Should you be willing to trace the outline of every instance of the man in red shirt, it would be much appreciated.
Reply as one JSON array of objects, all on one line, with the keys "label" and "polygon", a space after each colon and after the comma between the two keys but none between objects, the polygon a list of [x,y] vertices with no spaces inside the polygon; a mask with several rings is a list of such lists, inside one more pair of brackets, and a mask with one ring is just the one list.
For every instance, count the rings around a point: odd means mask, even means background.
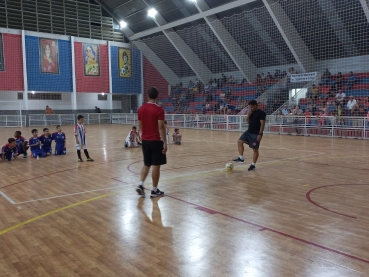
[{"label": "man in red shirt", "polygon": [[162,196],[164,193],[157,188],[160,176],[160,166],[166,164],[167,141],[166,140],[166,129],[164,123],[164,109],[156,104],[159,93],[156,87],[151,87],[148,91],[148,102],[141,106],[138,111],[138,117],[139,129],[142,134],[142,147],[144,159],[144,165],[141,171],[141,178],[140,183],[135,190],[139,193],[137,194],[144,196],[145,194],[143,185],[151,167],[152,167],[152,174],[153,186],[150,197]]}]

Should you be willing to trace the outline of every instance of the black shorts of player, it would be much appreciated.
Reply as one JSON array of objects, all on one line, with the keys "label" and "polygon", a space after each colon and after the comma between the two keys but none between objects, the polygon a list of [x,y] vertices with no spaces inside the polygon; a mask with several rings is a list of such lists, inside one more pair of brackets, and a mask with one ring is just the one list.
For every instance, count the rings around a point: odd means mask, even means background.
[{"label": "black shorts of player", "polygon": [[162,153],[163,149],[163,141],[147,141],[143,140],[142,143],[142,149],[144,158],[144,162],[145,166],[153,166],[151,165],[157,166],[166,164],[166,155]]},{"label": "black shorts of player", "polygon": [[239,139],[239,140],[244,141],[245,141],[245,143],[249,145],[250,148],[254,149],[258,149],[260,144],[261,143],[257,141],[258,134],[252,134],[247,131],[243,133]]}]

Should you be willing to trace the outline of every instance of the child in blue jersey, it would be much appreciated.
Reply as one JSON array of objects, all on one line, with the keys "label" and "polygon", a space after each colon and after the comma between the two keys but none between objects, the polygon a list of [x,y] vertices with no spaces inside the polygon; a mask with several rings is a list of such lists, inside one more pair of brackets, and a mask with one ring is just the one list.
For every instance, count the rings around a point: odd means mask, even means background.
[{"label": "child in blue jersey", "polygon": [[29,147],[28,146],[28,142],[22,135],[21,131],[16,131],[14,135],[16,144],[17,152],[18,157],[19,155],[23,154],[23,157],[26,158],[27,156],[27,151]]},{"label": "child in blue jersey", "polygon": [[42,150],[41,147],[41,142],[38,136],[38,131],[37,129],[33,129],[32,131],[32,135],[33,135],[29,140],[29,146],[31,150],[32,156],[33,157],[39,159],[40,156],[42,158],[47,156],[46,155]]},{"label": "child in blue jersey", "polygon": [[43,135],[40,136],[41,146],[42,151],[47,155],[45,156],[50,156],[52,153],[52,146],[51,148],[53,138],[52,137],[49,132],[49,130],[48,128],[44,128],[43,131]]},{"label": "child in blue jersey", "polygon": [[57,132],[52,133],[52,137],[55,142],[55,155],[65,155],[66,153],[66,137],[65,133],[62,132],[60,124],[56,126]]},{"label": "child in blue jersey", "polygon": [[9,138],[8,140],[8,144],[5,144],[2,148],[2,150],[1,157],[4,162],[6,160],[11,161],[14,156],[14,160],[15,159],[17,158],[17,154],[16,141],[14,138]]},{"label": "child in blue jersey", "polygon": [[81,157],[81,150],[83,149],[88,162],[92,162],[95,161],[91,158],[90,157],[87,149],[86,138],[86,130],[83,124],[84,120],[84,118],[82,115],[78,115],[77,119],[78,121],[74,128],[74,132],[76,143],[77,152],[78,158],[78,162],[83,162],[82,158]]}]

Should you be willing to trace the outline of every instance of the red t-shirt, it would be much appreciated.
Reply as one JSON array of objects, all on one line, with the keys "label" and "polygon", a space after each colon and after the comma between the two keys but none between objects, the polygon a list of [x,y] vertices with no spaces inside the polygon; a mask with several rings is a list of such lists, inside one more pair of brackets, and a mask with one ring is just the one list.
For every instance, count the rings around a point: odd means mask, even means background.
[{"label": "red t-shirt", "polygon": [[140,120],[142,125],[142,140],[155,141],[160,141],[161,139],[159,131],[158,120],[164,120],[165,118],[164,113],[164,109],[156,104],[148,102],[144,104],[139,108],[138,113],[138,120]]}]

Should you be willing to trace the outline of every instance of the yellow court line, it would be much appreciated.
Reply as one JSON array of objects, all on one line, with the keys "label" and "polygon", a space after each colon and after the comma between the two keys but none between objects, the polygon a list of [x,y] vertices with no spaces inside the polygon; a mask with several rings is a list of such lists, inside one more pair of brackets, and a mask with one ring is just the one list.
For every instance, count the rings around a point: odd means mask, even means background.
[{"label": "yellow court line", "polygon": [[54,214],[67,209],[96,200],[119,193],[120,192],[114,192],[112,193],[106,194],[95,197],[85,200],[57,209],[38,216],[32,218],[17,224],[4,230],[0,231],[0,235],[3,235],[13,230],[21,227],[38,220],[43,218]]},{"label": "yellow court line", "polygon": [[[0,236],[5,234],[11,231],[21,227],[38,220],[43,218],[54,214],[67,209],[87,203],[93,201],[107,197],[113,195],[120,193],[118,192],[114,192],[112,193],[106,194],[78,202],[49,212],[32,218],[8,228],[1,231],[0,232]],[[179,177],[175,177],[166,179],[167,180],[176,179],[176,180],[180,179],[184,179],[189,177],[193,177],[195,175],[206,175],[219,173],[223,172],[225,172],[220,169],[218,170],[209,172],[205,172],[195,173],[192,175]],[[265,166],[286,161],[287,160],[282,160],[278,161],[273,161],[267,162],[261,165]]]}]

